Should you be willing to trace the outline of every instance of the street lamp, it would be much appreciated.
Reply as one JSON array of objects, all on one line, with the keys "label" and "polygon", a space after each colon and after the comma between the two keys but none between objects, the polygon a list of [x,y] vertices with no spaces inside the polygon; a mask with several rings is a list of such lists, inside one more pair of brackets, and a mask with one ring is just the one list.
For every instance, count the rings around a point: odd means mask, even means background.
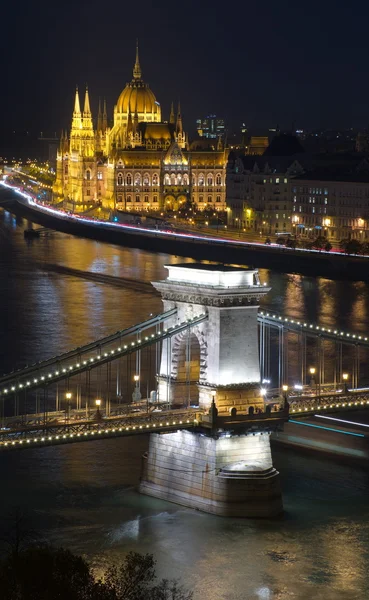
[{"label": "street lamp", "polygon": [[139,382],[140,378],[138,374],[135,374],[134,377],[135,386],[134,390],[132,394],[132,400],[135,402],[141,400],[141,393],[139,387]]},{"label": "street lamp", "polygon": [[348,373],[344,373],[343,372],[342,377],[344,384],[344,392],[347,393],[348,389],[348,377],[349,377]]},{"label": "street lamp", "polygon": [[282,387],[284,399],[284,408],[287,408],[288,404],[288,385],[284,384]]},{"label": "street lamp", "polygon": [[315,393],[317,397],[318,395],[318,385],[315,379],[316,368],[315,367],[311,367],[309,370],[311,377],[310,381],[310,385],[312,388],[315,384]]},{"label": "street lamp", "polygon": [[102,419],[102,416],[100,410],[101,403],[101,399],[97,399],[95,400],[96,410],[97,408],[95,417],[97,421]]},{"label": "street lamp", "polygon": [[66,417],[66,421],[68,421],[69,423],[70,415],[70,405],[72,397],[72,393],[68,391],[65,395],[67,403]]}]

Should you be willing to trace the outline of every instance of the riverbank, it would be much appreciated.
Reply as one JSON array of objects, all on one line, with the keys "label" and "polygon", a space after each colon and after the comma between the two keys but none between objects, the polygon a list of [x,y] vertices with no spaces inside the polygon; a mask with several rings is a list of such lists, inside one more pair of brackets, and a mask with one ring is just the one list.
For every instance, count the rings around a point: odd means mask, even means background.
[{"label": "riverbank", "polygon": [[243,242],[170,231],[158,230],[128,225],[92,220],[82,216],[68,215],[51,207],[39,205],[7,186],[0,190],[0,205],[15,214],[29,219],[42,226],[78,236],[123,246],[197,259],[240,264],[275,270],[284,273],[297,273],[310,276],[320,276],[331,279],[359,281],[369,281],[369,258],[342,254],[281,248],[262,244]]}]

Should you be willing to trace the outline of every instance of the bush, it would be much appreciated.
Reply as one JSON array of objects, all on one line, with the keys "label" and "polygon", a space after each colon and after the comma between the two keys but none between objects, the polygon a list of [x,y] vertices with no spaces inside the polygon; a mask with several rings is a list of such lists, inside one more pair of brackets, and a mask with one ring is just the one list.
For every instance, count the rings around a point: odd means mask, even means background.
[{"label": "bush", "polygon": [[340,246],[343,251],[347,254],[357,254],[362,253],[363,248],[363,244],[358,240],[354,239],[345,239],[340,241]]},{"label": "bush", "polygon": [[294,238],[288,238],[286,243],[286,247],[294,249],[298,247],[299,245],[299,241]]},{"label": "bush", "polygon": [[24,550],[12,550],[8,557],[0,561],[0,580],[1,600],[192,600],[193,593],[187,590],[175,580],[170,581],[163,579],[157,582],[154,557],[150,554],[142,555],[131,551],[120,564],[110,567],[100,581],[95,581],[91,568],[85,560],[67,550],[46,545],[33,545]]}]

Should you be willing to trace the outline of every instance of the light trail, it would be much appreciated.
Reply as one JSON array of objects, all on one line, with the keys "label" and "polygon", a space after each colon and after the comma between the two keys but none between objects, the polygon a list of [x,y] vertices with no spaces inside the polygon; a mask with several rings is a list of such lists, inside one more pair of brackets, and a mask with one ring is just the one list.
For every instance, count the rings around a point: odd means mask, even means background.
[{"label": "light trail", "polygon": [[337,429],[316,425],[309,423],[302,422],[290,419],[289,422],[292,423],[304,426],[328,431],[333,432],[337,432],[342,434],[349,435],[357,437],[365,438],[364,434],[355,433]]},{"label": "light trail", "polygon": [[[203,242],[211,242],[220,245],[230,244],[230,245],[246,247],[265,247],[265,244],[261,242],[250,242],[225,238],[221,238],[197,235],[193,233],[183,233],[172,231],[158,230],[119,223],[105,222],[76,215],[70,215],[56,209],[40,204],[28,193],[22,192],[19,188],[9,185],[4,181],[0,181],[0,184],[10,189],[19,194],[27,200],[28,204],[37,210],[50,214],[67,221],[72,221],[105,228],[113,228],[119,230],[126,230],[154,235],[158,237],[163,236],[176,239],[181,238],[187,240],[197,240]],[[290,251],[322,255],[335,255],[342,256],[342,252],[332,251],[328,252],[321,250],[282,247],[281,251],[286,252]],[[369,255],[361,255],[360,258],[369,258]],[[357,255],[349,254],[344,256],[350,256],[358,258]]]},{"label": "light trail", "polygon": [[316,414],[315,413],[314,417],[324,419],[330,420],[347,424],[352,425],[357,425],[357,426],[369,428],[369,424],[365,424],[342,419],[325,416]]}]

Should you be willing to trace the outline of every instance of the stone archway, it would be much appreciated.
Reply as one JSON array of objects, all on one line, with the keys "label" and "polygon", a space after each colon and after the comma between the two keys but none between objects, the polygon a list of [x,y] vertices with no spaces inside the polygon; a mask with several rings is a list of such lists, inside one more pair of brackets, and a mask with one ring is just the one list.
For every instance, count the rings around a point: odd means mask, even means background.
[{"label": "stone archway", "polygon": [[178,204],[176,199],[173,194],[168,194],[164,199],[164,206],[165,210],[177,210],[177,204]]},{"label": "stone archway", "polygon": [[183,332],[175,337],[172,342],[171,369],[171,379],[175,384],[172,396],[172,404],[178,404],[188,406],[192,404],[198,404],[199,398],[199,383],[206,378],[206,370],[207,348],[203,333],[201,333],[197,327],[193,330],[188,330]]}]

